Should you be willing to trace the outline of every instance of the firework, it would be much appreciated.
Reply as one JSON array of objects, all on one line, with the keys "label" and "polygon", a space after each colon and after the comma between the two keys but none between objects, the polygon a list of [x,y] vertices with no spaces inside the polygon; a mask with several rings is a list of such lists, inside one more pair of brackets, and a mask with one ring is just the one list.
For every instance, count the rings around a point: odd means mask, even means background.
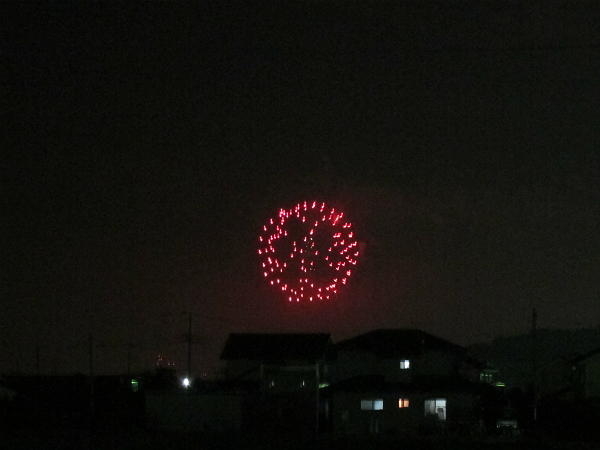
[{"label": "firework", "polygon": [[345,219],[344,213],[328,207],[325,203],[313,201],[300,203],[289,209],[280,209],[276,218],[272,218],[263,226],[262,233],[259,237],[260,246],[259,251],[264,278],[273,286],[282,292],[289,302],[328,300],[338,292],[341,286],[347,284],[359,256],[358,245],[351,223]]}]

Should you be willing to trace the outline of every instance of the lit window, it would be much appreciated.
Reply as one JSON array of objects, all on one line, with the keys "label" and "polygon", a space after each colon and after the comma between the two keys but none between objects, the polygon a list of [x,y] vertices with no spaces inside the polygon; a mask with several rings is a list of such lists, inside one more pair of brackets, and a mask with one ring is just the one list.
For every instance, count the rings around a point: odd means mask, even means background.
[{"label": "lit window", "polygon": [[383,399],[365,399],[361,400],[361,410],[382,410],[383,408]]},{"label": "lit window", "polygon": [[133,379],[131,381],[131,388],[133,392],[137,392],[139,389],[139,382],[137,380]]},{"label": "lit window", "polygon": [[481,373],[480,374],[480,381],[486,383],[492,383],[493,377],[493,373],[483,372]]},{"label": "lit window", "polygon": [[410,367],[410,360],[401,360],[400,363],[400,369],[409,369]]},{"label": "lit window", "polygon": [[399,408],[408,408],[409,406],[409,400],[407,399],[399,399]]},{"label": "lit window", "polygon": [[440,420],[446,420],[446,399],[441,399],[427,399],[424,404],[425,416],[436,416]]}]

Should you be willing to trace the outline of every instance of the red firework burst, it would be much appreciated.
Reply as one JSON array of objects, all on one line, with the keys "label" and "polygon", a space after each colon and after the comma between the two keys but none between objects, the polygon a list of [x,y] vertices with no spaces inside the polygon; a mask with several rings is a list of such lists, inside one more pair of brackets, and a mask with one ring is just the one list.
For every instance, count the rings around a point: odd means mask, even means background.
[{"label": "red firework burst", "polygon": [[351,223],[346,221],[343,213],[327,207],[325,203],[311,202],[303,202],[288,210],[281,209],[277,217],[271,219],[263,227],[263,233],[259,236],[260,246],[258,252],[262,260],[263,275],[271,284],[281,290],[290,302],[327,300],[337,293],[340,286],[346,284],[352,273],[351,267],[357,265],[358,243],[354,236]]}]

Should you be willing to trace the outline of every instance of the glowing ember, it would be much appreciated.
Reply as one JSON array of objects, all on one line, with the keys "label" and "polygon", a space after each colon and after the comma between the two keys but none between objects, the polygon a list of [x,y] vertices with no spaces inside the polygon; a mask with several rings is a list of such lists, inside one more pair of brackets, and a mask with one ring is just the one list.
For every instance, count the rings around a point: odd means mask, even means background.
[{"label": "glowing ember", "polygon": [[303,202],[288,210],[281,209],[276,219],[271,218],[263,228],[263,234],[259,237],[260,247],[257,253],[261,256],[263,276],[274,286],[282,291],[290,302],[327,300],[337,293],[340,284],[346,284],[352,272],[349,268],[357,264],[358,250],[358,243],[354,238],[351,223],[345,221],[343,213],[327,207],[325,203],[311,202]]}]

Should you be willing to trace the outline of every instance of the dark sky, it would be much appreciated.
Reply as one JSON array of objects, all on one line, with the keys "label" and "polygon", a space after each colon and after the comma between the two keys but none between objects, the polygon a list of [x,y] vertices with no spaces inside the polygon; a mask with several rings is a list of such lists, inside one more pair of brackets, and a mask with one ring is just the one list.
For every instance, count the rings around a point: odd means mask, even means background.
[{"label": "dark sky", "polygon": [[[227,333],[249,331],[330,331],[336,340],[382,327],[418,327],[463,345],[528,331],[532,307],[538,309],[540,328],[597,327],[600,321],[600,244],[598,240],[600,178],[600,6],[595,2],[459,2],[364,3],[360,2],[270,3],[71,3],[4,3],[0,6],[1,146],[2,185],[0,371],[35,372],[48,373],[87,372],[88,336],[93,335],[95,371],[103,373],[125,372],[130,342],[132,371],[155,365],[158,353],[185,369],[186,312],[193,312],[195,372],[212,371]],[[289,305],[262,283],[256,249],[261,222],[303,198],[327,200],[345,210],[367,249],[347,289],[333,301],[316,305]]]}]

